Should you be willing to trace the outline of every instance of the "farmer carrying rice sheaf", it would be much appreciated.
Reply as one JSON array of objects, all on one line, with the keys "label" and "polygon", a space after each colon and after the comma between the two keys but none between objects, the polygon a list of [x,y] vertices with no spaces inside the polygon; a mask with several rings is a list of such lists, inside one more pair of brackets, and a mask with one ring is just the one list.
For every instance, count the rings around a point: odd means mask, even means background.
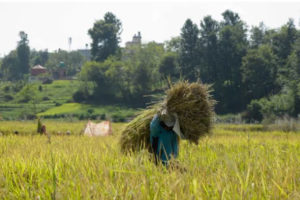
[{"label": "farmer carrying rice sheaf", "polygon": [[142,111],[137,117],[127,124],[123,131],[120,139],[121,149],[124,153],[129,152],[133,152],[146,149],[154,154],[156,163],[160,160],[163,164],[167,165],[170,159],[178,157],[179,151],[179,139],[185,139],[198,145],[198,140],[203,136],[209,134],[212,126],[213,109],[215,102],[211,97],[209,93],[209,86],[203,84],[198,82],[192,83],[185,81],[180,81],[174,85],[170,84],[170,88],[166,92],[165,98],[161,101]]},{"label": "farmer carrying rice sheaf", "polygon": [[185,137],[181,134],[178,117],[176,113],[172,114],[167,111],[167,109],[162,109],[159,113],[154,116],[150,124],[150,136],[151,150],[155,157],[156,165],[158,162],[158,160],[161,160],[163,164],[167,164],[169,160],[173,158],[177,158],[179,149],[179,138],[183,139]]}]

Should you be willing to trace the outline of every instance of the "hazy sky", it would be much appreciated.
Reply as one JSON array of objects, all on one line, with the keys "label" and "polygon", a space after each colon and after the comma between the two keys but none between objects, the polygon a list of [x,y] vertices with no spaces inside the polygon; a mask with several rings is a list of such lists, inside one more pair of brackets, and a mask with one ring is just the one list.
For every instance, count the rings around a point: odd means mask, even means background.
[{"label": "hazy sky", "polygon": [[300,11],[300,1],[244,1],[240,0],[230,1],[203,1],[179,0],[173,1],[169,0],[153,1],[142,0],[136,1],[129,1],[125,0],[121,1],[114,0],[106,1],[70,1],[72,0],[52,1],[43,0],[37,1],[17,1],[13,0],[7,1],[0,0],[0,57],[8,53],[15,48],[19,39],[18,33],[22,30],[28,34],[29,42],[30,47],[38,50],[45,49],[52,51],[59,48],[69,50],[68,38],[72,36],[72,42],[71,49],[85,48],[86,43],[90,44],[91,40],[87,33],[88,29],[92,27],[95,21],[103,18],[104,14],[109,11],[113,12],[121,21],[123,26],[123,31],[121,35],[122,47],[126,41],[131,40],[133,35],[139,31],[141,31],[143,42],[155,41],[162,42],[180,34],[180,30],[185,20],[190,17],[198,25],[205,15],[210,15],[218,21],[222,19],[221,13],[228,9],[238,13],[243,21],[245,21],[249,27],[256,25],[263,21],[267,27],[273,28],[277,28],[287,22],[289,18],[293,18],[298,29],[299,27]]}]

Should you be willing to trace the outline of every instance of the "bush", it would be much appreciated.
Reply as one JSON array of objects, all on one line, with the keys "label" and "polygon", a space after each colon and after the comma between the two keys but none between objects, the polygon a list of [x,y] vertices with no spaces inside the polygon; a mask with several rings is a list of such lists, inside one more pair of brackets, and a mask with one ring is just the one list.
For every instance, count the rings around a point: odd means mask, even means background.
[{"label": "bush", "polygon": [[42,83],[43,84],[51,84],[53,81],[53,79],[49,78],[45,78]]},{"label": "bush", "polygon": [[38,89],[41,93],[43,91],[43,87],[40,85],[39,85]]},{"label": "bush", "polygon": [[5,96],[3,97],[5,101],[10,101],[14,99],[13,96],[12,96],[8,94],[5,94],[7,95],[3,95]]},{"label": "bush", "polygon": [[60,103],[55,101],[53,103],[56,105],[54,106],[59,106],[63,104]]},{"label": "bush", "polygon": [[9,92],[10,90],[10,86],[8,85],[7,84],[4,88],[4,92]]},{"label": "bush", "polygon": [[86,99],[84,92],[83,92],[79,90],[77,91],[73,94],[73,99],[74,101],[79,103],[85,101],[83,100],[87,100]]},{"label": "bush", "polygon": [[252,100],[250,104],[248,104],[247,109],[242,115],[242,119],[248,123],[255,122],[261,122],[263,120],[262,107],[259,101],[260,100]]},{"label": "bush", "polygon": [[43,101],[47,101],[51,99],[50,98],[46,96],[45,95],[42,99]]}]

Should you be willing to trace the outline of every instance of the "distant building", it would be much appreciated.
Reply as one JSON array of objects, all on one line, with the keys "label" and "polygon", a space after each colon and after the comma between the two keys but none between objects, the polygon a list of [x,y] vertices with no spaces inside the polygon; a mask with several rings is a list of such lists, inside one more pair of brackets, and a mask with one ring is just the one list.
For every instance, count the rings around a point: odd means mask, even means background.
[{"label": "distant building", "polygon": [[141,34],[139,31],[137,35],[135,34],[132,39],[132,41],[130,41],[126,42],[125,47],[127,48],[132,46],[141,45],[141,38],[142,40]]},{"label": "distant building", "polygon": [[31,76],[38,76],[38,75],[47,73],[47,69],[44,67],[40,65],[37,65],[31,68]]}]

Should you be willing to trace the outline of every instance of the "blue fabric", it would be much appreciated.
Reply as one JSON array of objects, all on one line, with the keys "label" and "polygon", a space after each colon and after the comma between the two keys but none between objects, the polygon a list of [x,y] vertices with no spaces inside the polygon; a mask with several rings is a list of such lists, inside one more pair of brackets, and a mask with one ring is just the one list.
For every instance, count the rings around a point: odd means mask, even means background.
[{"label": "blue fabric", "polygon": [[[167,163],[167,161],[171,159],[171,157],[177,158],[178,154],[178,139],[176,133],[172,130],[167,130],[163,128],[160,124],[160,120],[158,116],[159,115],[155,115],[152,120],[150,124],[150,141],[153,148],[154,146],[153,150],[156,155],[163,163]],[[156,144],[153,143],[158,143]]]}]

